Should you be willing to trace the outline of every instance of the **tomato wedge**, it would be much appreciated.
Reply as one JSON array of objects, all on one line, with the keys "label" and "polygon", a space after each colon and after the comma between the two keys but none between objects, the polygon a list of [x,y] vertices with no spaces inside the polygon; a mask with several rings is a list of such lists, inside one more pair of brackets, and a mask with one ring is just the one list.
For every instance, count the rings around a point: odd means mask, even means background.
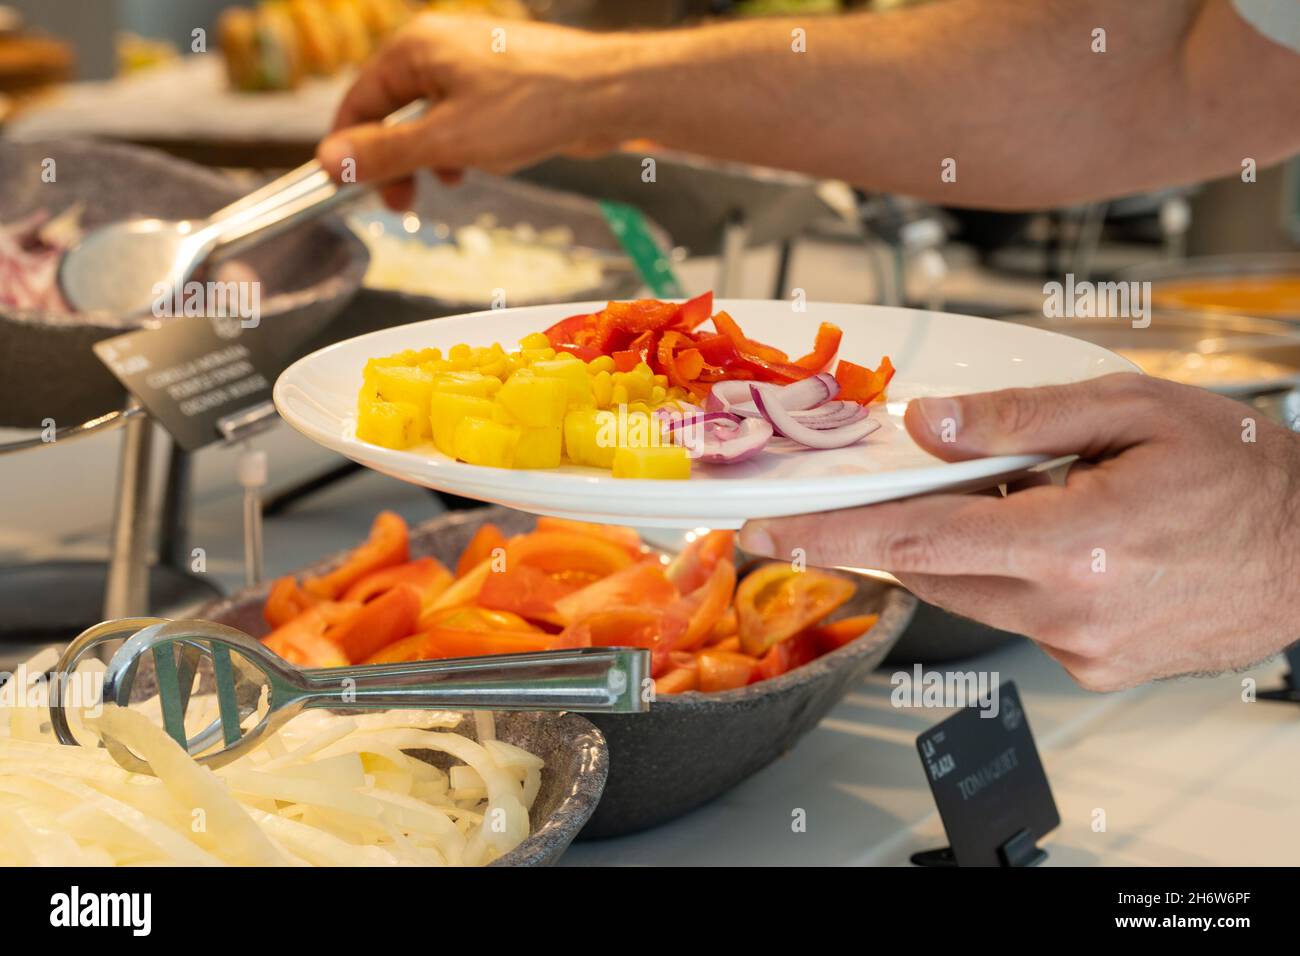
[{"label": "tomato wedge", "polygon": [[272,651],[291,663],[309,667],[346,666],[350,661],[343,650],[325,634],[332,625],[358,611],[355,605],[332,602],[320,602],[290,621],[280,626],[264,639],[263,643]]},{"label": "tomato wedge", "polygon": [[430,631],[413,635],[389,645],[365,660],[365,664],[397,663],[411,661],[536,652],[549,649],[553,638],[541,631],[525,632],[492,632],[451,628],[436,628]]},{"label": "tomato wedge", "polygon": [[676,667],[655,680],[655,695],[670,695],[698,689],[698,665],[688,667]]},{"label": "tomato wedge", "polygon": [[678,598],[678,589],[667,579],[661,566],[647,562],[640,562],[606,577],[555,601],[554,609],[560,619],[567,624],[574,623],[596,612],[618,607],[648,606],[658,608],[669,605]]},{"label": "tomato wedge", "polygon": [[370,657],[386,646],[413,633],[420,615],[421,601],[419,592],[409,584],[398,584],[367,604],[362,605],[325,632],[325,637],[337,646],[350,662],[358,663]]},{"label": "tomato wedge", "polygon": [[723,558],[732,559],[735,551],[735,531],[715,530],[696,537],[671,561],[664,573],[682,594],[689,594],[707,582],[718,562]]},{"label": "tomato wedge", "polygon": [[[662,652],[692,650],[706,641],[732,601],[736,580],[734,564],[725,558],[718,561],[706,583],[664,610],[664,634]],[[674,623],[678,632],[669,642],[668,633]]]},{"label": "tomato wedge", "polygon": [[536,531],[559,531],[590,535],[618,545],[634,558],[640,558],[644,552],[640,536],[636,530],[632,528],[579,521],[554,517],[544,516],[537,518]]},{"label": "tomato wedge", "polygon": [[820,653],[826,653],[848,644],[869,631],[878,621],[879,614],[869,614],[845,618],[811,628],[809,632],[815,640]]},{"label": "tomato wedge", "polygon": [[818,657],[822,652],[814,630],[810,629],[772,646],[758,661],[758,668],[760,679],[771,679],[812,661]]},{"label": "tomato wedge", "polygon": [[321,598],[334,599],[353,584],[371,572],[394,565],[405,563],[408,559],[408,529],[405,521],[393,512],[385,511],[379,514],[374,521],[367,541],[351,552],[340,566],[325,575],[305,579],[302,587],[309,593]]},{"label": "tomato wedge", "polygon": [[698,687],[701,692],[712,692],[730,690],[745,686],[755,679],[759,662],[754,658],[746,654],[719,650],[704,650],[696,655],[698,670]]},{"label": "tomato wedge", "polygon": [[442,564],[432,557],[424,557],[417,560],[372,572],[349,587],[343,595],[343,600],[364,604],[399,584],[407,584],[415,588],[420,597],[422,606],[426,607],[452,584],[453,579],[451,574]]},{"label": "tomato wedge", "polygon": [[324,599],[303,590],[293,576],[285,576],[276,580],[269,593],[263,609],[264,618],[274,629],[287,624],[308,609]]},{"label": "tomato wedge", "polygon": [[568,627],[555,639],[552,646],[556,648],[595,647],[642,647],[653,650],[660,641],[661,616],[658,612],[644,608],[623,608],[602,611],[586,615]]},{"label": "tomato wedge", "polygon": [[853,596],[857,588],[852,582],[840,576],[811,569],[800,571],[785,563],[773,562],[760,567],[744,578],[736,589],[735,602],[742,648],[753,656],[761,656],[774,645],[789,638],[822,619]]},{"label": "tomato wedge", "polygon": [[463,578],[483,561],[492,557],[499,547],[504,550],[507,544],[505,536],[496,525],[489,522],[480,527],[461,554],[456,567],[456,578]]}]

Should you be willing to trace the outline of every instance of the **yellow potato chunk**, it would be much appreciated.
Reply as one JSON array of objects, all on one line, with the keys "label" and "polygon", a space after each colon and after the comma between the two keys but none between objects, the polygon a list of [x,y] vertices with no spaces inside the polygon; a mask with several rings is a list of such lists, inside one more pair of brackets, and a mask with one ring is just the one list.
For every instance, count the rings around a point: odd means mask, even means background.
[{"label": "yellow potato chunk", "polygon": [[522,426],[535,427],[562,425],[569,403],[569,387],[563,379],[542,377],[522,370],[513,374],[500,389],[496,399]]},{"label": "yellow potato chunk", "polygon": [[614,478],[639,479],[686,479],[690,477],[690,459],[686,448],[672,445],[636,448],[622,447],[616,450],[612,464],[612,473]]},{"label": "yellow potato chunk", "polygon": [[513,467],[521,469],[533,468],[538,469],[556,468],[560,465],[562,448],[562,425],[519,428],[520,436],[514,452]]},{"label": "yellow potato chunk", "polygon": [[564,452],[574,463],[607,469],[611,467],[616,449],[616,416],[612,412],[593,409],[574,409],[567,413],[564,420]]},{"label": "yellow potato chunk", "polygon": [[492,420],[498,406],[490,399],[472,395],[434,390],[430,400],[429,411],[433,441],[436,447],[445,454],[455,457],[455,447],[454,443],[457,427],[462,419],[470,416]]},{"label": "yellow potato chunk", "polygon": [[501,388],[501,381],[493,376],[483,374],[477,371],[462,370],[444,372],[433,376],[432,391],[474,396],[491,399]]},{"label": "yellow potato chunk", "polygon": [[518,428],[485,418],[467,416],[460,419],[456,427],[454,437],[454,456],[460,460],[472,464],[491,467],[508,468],[513,466],[515,451],[522,435]]},{"label": "yellow potato chunk", "polygon": [[360,440],[391,449],[401,450],[416,444],[423,436],[421,423],[426,420],[419,408],[410,404],[381,401],[364,401],[359,404],[356,436]]},{"label": "yellow potato chunk", "polygon": [[[420,409],[428,407],[433,387],[434,376],[426,370],[419,367],[403,366],[390,366],[376,369],[368,380],[382,401],[409,405]],[[422,415],[418,423],[421,431],[420,437],[428,437],[429,431],[427,421]]]},{"label": "yellow potato chunk", "polygon": [[566,359],[562,358],[534,362],[530,368],[537,377],[560,379],[568,387],[568,407],[593,407],[595,403],[592,387],[592,381],[585,364],[570,356]]}]

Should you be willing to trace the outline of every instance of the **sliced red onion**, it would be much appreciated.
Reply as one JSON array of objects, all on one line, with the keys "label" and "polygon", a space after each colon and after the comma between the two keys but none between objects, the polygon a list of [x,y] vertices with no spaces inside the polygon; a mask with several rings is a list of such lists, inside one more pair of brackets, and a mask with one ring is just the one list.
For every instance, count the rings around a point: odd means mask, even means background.
[{"label": "sliced red onion", "polygon": [[765,419],[746,419],[741,422],[714,420],[700,426],[683,429],[673,437],[691,452],[691,457],[704,463],[725,464],[737,463],[749,459],[762,450],[773,436],[773,428]]},{"label": "sliced red onion", "polygon": [[766,385],[751,384],[751,394],[756,407],[777,433],[808,447],[823,449],[846,447],[857,442],[880,427],[880,422],[867,418],[845,425],[822,429],[813,428],[794,417],[791,411],[773,399],[773,395]]},{"label": "sliced red onion", "polygon": [[685,428],[696,427],[714,423],[723,423],[734,426],[738,424],[735,416],[722,412],[697,412],[690,414],[670,417],[666,416],[661,416],[664,420],[664,431],[671,432]]},{"label": "sliced red onion", "polygon": [[[813,409],[831,400],[838,394],[840,387],[838,381],[829,373],[821,373],[784,386],[763,384],[763,388],[771,390],[774,400],[787,410],[794,411]],[[758,417],[757,410],[751,401],[750,386],[756,384],[746,380],[730,380],[714,383],[706,402],[706,408],[711,411],[724,411],[747,417]]]}]

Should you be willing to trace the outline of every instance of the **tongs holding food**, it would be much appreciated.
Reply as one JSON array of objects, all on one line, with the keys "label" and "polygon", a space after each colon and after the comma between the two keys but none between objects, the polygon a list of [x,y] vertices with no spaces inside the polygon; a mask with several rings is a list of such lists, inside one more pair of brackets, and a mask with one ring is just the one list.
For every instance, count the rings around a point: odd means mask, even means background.
[{"label": "tongs holding food", "polygon": [[[141,699],[140,689],[157,694],[165,731],[199,763],[218,768],[240,757],[298,713],[309,708],[362,709],[418,709],[632,713],[648,710],[648,695],[642,692],[650,671],[648,650],[629,648],[582,648],[509,655],[343,667],[306,669],[288,663],[243,631],[208,621],[136,618],[108,621],[90,628],[68,645],[57,666],[58,674],[73,675],[81,662],[107,642],[123,641],[104,671],[102,702],[124,707]],[[196,676],[213,687],[219,716],[191,736],[185,720]],[[76,744],[61,695],[51,695],[50,710],[53,731],[63,744]],[[128,771],[150,773],[149,764],[121,744],[106,737],[103,742],[114,759]],[[152,682],[141,673],[151,670]]]}]

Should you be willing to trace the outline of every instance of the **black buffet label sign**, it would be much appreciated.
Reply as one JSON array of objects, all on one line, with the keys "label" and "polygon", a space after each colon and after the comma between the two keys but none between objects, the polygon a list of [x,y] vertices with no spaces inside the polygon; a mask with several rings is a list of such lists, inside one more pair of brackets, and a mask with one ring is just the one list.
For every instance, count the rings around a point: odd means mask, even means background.
[{"label": "black buffet label sign", "polygon": [[283,356],[263,325],[245,328],[237,318],[186,317],[169,320],[157,327],[134,331],[102,341],[94,346],[96,354],[125,387],[186,451],[193,451],[222,438],[216,423],[225,417],[269,400],[274,380],[283,367]]},{"label": "black buffet label sign", "polygon": [[917,745],[935,801],[942,818],[956,864],[963,866],[996,866],[1005,863],[998,851],[1024,830],[1020,837],[1036,841],[1058,826],[1061,820],[1015,684],[1009,681],[999,686],[994,715],[983,703],[964,708],[918,737]]}]

